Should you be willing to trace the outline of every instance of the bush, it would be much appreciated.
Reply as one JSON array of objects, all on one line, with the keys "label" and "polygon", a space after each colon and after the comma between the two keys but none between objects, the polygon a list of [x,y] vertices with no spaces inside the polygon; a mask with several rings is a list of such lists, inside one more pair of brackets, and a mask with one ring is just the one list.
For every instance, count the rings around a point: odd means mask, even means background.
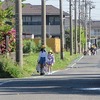
[{"label": "bush", "polygon": [[[23,69],[20,69],[22,68],[17,65],[18,64],[13,63],[11,59],[8,59],[4,56],[0,56],[0,77],[5,78],[11,77],[12,79],[12,77],[16,78],[25,77],[31,76],[32,74],[36,74],[36,69],[37,61],[39,53],[31,53],[33,54],[26,55],[24,56],[23,63]],[[79,57],[79,54],[71,56],[70,57],[70,53],[68,52],[64,52],[64,60],[61,60],[60,57],[60,52],[59,54],[55,54],[55,63],[53,67],[53,70],[59,70],[67,68],[68,65],[74,60]]]},{"label": "bush", "polygon": [[23,47],[23,53],[29,53],[31,50],[31,41],[30,40],[26,41],[28,40],[24,40],[23,43],[24,44]]},{"label": "bush", "polygon": [[40,41],[38,45],[37,46],[33,40],[24,40],[23,44],[24,42],[23,49],[23,53],[28,53],[33,52],[31,53],[38,52],[39,52],[41,47],[41,43]]},{"label": "bush", "polygon": [[12,78],[13,77],[19,78],[20,77],[24,77],[28,75],[29,74],[25,74],[27,73],[23,70],[16,64],[11,61],[11,59],[8,59],[4,56],[3,55],[1,60],[0,58],[0,77],[4,78],[4,77],[8,78],[8,77]]}]

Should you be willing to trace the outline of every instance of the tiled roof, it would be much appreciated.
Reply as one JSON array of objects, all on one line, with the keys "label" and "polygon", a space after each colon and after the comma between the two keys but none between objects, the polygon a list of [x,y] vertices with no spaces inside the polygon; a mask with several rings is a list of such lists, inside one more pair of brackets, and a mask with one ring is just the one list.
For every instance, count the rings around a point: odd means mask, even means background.
[{"label": "tiled roof", "polygon": [[91,24],[91,27],[94,28],[100,28],[100,20],[93,20]]},{"label": "tiled roof", "polygon": [[[29,3],[24,3],[24,8],[23,6],[22,11],[23,15],[41,15],[41,5],[33,5]],[[46,5],[46,14],[49,15],[60,15],[60,13],[59,9],[51,5]],[[6,2],[4,2],[3,7],[2,5],[3,9],[5,9],[9,6],[14,6],[14,2],[10,2],[9,0]],[[68,15],[68,13],[64,12],[63,11],[63,15],[69,16]]]},{"label": "tiled roof", "polygon": [[[24,5],[22,12],[23,10],[23,15],[41,15],[41,5],[37,5],[25,4],[25,7]],[[46,5],[46,14],[49,15],[59,15],[60,13],[59,9],[51,5]],[[68,16],[68,13],[64,12],[63,11],[64,15]]]}]

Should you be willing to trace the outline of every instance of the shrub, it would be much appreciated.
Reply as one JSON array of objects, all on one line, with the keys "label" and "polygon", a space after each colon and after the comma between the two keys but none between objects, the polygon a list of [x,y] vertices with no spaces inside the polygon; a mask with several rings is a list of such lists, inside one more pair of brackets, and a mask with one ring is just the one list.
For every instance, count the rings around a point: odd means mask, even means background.
[{"label": "shrub", "polygon": [[[15,51],[15,35],[16,31],[13,29],[12,29],[6,33],[2,32],[0,34],[0,39],[1,37],[0,42],[0,53],[4,54],[5,53],[7,52],[5,51],[11,52]],[[6,48],[6,44],[7,42],[8,46]]]},{"label": "shrub", "polygon": [[23,43],[23,53],[29,53],[31,49],[30,50],[31,46],[31,41],[29,40],[24,40]]},{"label": "shrub", "polygon": [[24,43],[23,48],[23,53],[38,52],[40,50],[41,44],[40,42],[37,46],[34,41],[30,40],[24,40],[23,45]]},{"label": "shrub", "polygon": [[0,77],[4,78],[4,77],[8,78],[6,77],[16,77],[17,78],[26,76],[29,74],[25,74],[27,73],[23,70],[16,64],[11,61],[11,59],[8,59],[4,56],[3,55],[1,60],[0,58]]},{"label": "shrub", "polygon": [[[8,59],[4,56],[0,56],[0,77],[5,78],[12,77],[16,78],[25,77],[31,76],[32,74],[36,74],[36,69],[37,61],[39,53],[31,53],[33,54],[26,55],[24,56],[23,63],[23,69],[20,68],[22,67],[20,67],[15,63],[12,62],[11,59]],[[68,52],[64,52],[64,60],[61,60],[60,57],[60,52],[59,54],[55,54],[55,63],[53,67],[53,70],[65,69],[71,62],[80,56],[79,54],[71,56],[70,57],[70,53]]]}]

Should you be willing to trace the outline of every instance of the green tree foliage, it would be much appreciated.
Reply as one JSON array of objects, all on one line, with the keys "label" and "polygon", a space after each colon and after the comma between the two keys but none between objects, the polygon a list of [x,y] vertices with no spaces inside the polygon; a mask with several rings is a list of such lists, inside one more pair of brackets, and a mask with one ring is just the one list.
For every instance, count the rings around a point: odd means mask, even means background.
[{"label": "green tree foliage", "polygon": [[[65,31],[65,36],[66,48],[69,49],[70,47],[70,30],[69,29]],[[81,44],[83,48],[86,42],[86,38],[84,34],[84,31],[81,27]],[[75,29],[73,29],[73,43],[75,43]],[[79,42],[79,28],[77,28],[77,34],[78,44]]]},{"label": "green tree foliage", "polygon": [[66,47],[64,47],[68,50],[70,47],[70,33],[69,35],[70,31],[69,30],[65,30],[65,40],[66,44],[65,42],[66,46],[65,44]]},{"label": "green tree foliage", "polygon": [[[15,24],[15,23],[14,19],[15,21],[14,16],[14,11],[15,7],[10,5],[8,5],[8,2],[12,1],[10,2],[12,3],[13,2],[14,4],[15,0],[8,0],[10,1],[4,2],[0,0],[0,53],[4,53],[7,51],[5,50],[12,52],[10,51],[14,51],[15,47],[15,30],[13,28]],[[6,38],[8,35],[9,37],[9,42],[8,40],[9,48],[6,48],[6,41],[7,43]],[[21,1],[26,1],[24,0],[23,0]]]},{"label": "green tree foliage", "polygon": [[[84,30],[82,28],[80,29],[81,35],[81,43],[83,49],[84,47],[84,46],[86,43],[86,39]],[[79,28],[77,29],[78,37],[78,44],[79,42]]]},{"label": "green tree foliage", "polygon": [[6,8],[8,9],[3,9],[2,4],[3,6],[3,2],[0,2],[0,51],[1,53],[5,53],[6,49],[5,51],[6,47],[6,36],[12,37],[11,34],[9,34],[11,31],[13,27],[13,25],[9,24],[8,21],[11,22],[12,20],[13,15],[12,11],[12,7]]}]

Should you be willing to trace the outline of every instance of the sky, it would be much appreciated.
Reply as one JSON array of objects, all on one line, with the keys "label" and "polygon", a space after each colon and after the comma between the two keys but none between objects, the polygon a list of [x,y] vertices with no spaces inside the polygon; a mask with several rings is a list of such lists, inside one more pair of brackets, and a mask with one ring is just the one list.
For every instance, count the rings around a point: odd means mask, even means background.
[{"label": "sky", "polygon": [[[95,8],[91,10],[91,19],[94,20],[100,20],[100,0],[87,0],[89,1],[93,1],[93,6],[94,4]],[[54,5],[54,6],[59,8],[59,0],[47,0],[46,3],[46,5]],[[68,0],[63,0],[63,9],[64,11],[69,12],[69,4]],[[26,0],[25,3],[30,3],[34,5],[40,5],[41,4],[41,0]]]}]

